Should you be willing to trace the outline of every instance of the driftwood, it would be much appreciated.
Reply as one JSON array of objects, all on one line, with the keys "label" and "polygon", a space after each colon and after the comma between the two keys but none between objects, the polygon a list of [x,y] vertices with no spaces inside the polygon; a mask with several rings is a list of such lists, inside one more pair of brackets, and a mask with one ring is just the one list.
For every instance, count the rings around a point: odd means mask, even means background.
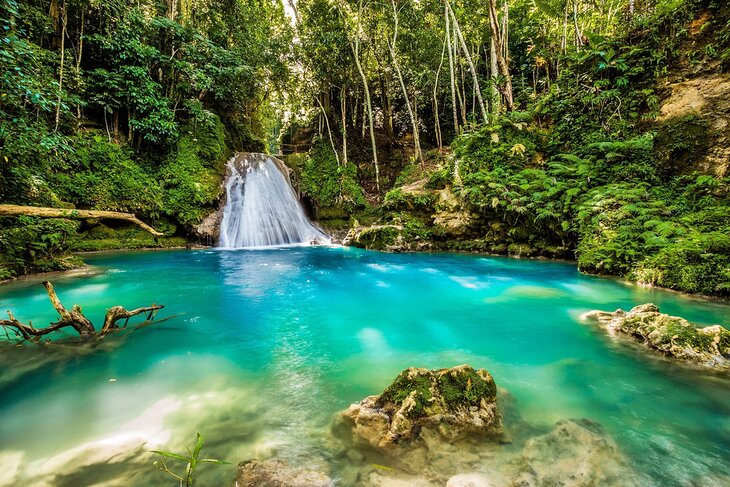
[{"label": "driftwood", "polygon": [[0,216],[32,216],[52,218],[87,219],[93,218],[104,219],[113,219],[127,221],[133,223],[154,236],[164,236],[164,233],[160,232],[138,219],[134,214],[128,213],[110,211],[69,209],[0,204]]},{"label": "driftwood", "polygon": [[43,285],[54,308],[60,316],[60,320],[44,328],[36,329],[31,323],[25,324],[16,319],[9,310],[7,319],[0,320],[0,327],[11,330],[19,337],[25,340],[36,340],[45,335],[66,327],[72,327],[82,339],[100,338],[109,333],[120,329],[117,322],[122,319],[126,320],[123,328],[126,327],[129,318],[147,312],[147,321],[153,320],[157,311],[164,307],[160,305],[153,305],[136,309],[129,311],[121,306],[114,306],[108,309],[101,330],[97,331],[89,319],[84,316],[80,306],[74,305],[70,311],[65,308],[58,297],[50,281],[44,281]]}]

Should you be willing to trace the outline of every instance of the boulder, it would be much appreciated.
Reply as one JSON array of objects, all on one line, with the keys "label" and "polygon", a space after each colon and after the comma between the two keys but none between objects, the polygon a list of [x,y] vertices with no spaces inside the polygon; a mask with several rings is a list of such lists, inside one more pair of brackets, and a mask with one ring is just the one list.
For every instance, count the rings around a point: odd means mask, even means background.
[{"label": "boulder", "polygon": [[587,420],[564,420],[557,423],[551,432],[528,440],[517,463],[512,483],[513,487],[546,487],[550,486],[579,487],[619,485],[626,487],[642,485],[634,471],[629,467],[626,459],[620,451],[613,439],[603,434],[600,424]]},{"label": "boulder", "polygon": [[422,368],[409,368],[400,373],[393,383],[378,396],[370,396],[341,413],[337,424],[350,434],[354,443],[365,445],[387,455],[397,454],[401,447],[429,444],[441,441],[452,442],[476,438],[500,440],[505,436],[501,416],[496,404],[497,390],[494,380],[488,372],[482,369],[476,370],[466,364],[449,369],[430,370]]},{"label": "boulder", "polygon": [[293,467],[284,461],[277,459],[271,459],[264,461],[252,460],[241,462],[238,466],[237,476],[232,487],[327,487],[333,484],[332,480],[322,472]]},{"label": "boulder", "polygon": [[584,314],[583,318],[595,321],[604,329],[613,334],[631,339],[642,344],[648,348],[678,361],[716,370],[730,370],[730,331],[719,325],[698,328],[683,318],[660,313],[658,307],[650,303],[637,306],[628,312],[619,309],[614,312],[594,311]]}]

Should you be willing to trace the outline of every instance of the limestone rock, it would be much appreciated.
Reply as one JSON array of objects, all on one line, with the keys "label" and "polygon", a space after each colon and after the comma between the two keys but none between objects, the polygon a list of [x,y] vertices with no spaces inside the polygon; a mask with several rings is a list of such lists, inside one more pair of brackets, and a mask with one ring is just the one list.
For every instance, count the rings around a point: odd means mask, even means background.
[{"label": "limestone rock", "polygon": [[476,370],[467,365],[447,369],[431,370],[420,368],[409,368],[402,372],[380,396],[370,396],[353,405],[340,415],[338,426],[344,427],[356,444],[364,444],[388,455],[396,453],[400,447],[416,444],[429,446],[441,441],[452,442],[473,438],[490,439],[501,439],[504,435],[502,420],[496,404],[497,388],[490,374],[482,369]]},{"label": "limestone rock", "polygon": [[237,477],[232,487],[327,487],[333,484],[332,480],[326,475],[321,472],[302,468],[296,468],[279,459],[270,459],[265,461],[251,460],[240,463],[238,467]]},{"label": "limestone rock", "polygon": [[553,430],[547,434],[530,439],[522,451],[512,483],[513,487],[546,487],[550,486],[577,487],[610,486],[637,487],[641,485],[637,476],[629,466],[613,439],[603,434],[599,424],[586,420],[564,420],[557,423]]},{"label": "limestone rock", "polygon": [[220,234],[220,227],[223,217],[223,204],[219,209],[211,213],[205,217],[203,219],[199,224],[193,227],[193,233],[202,241],[210,245],[216,244]]},{"label": "limestone rock", "polygon": [[730,370],[730,331],[719,325],[697,328],[685,319],[660,313],[658,307],[650,303],[636,306],[628,313],[619,309],[614,312],[592,311],[583,315],[584,318],[594,320],[603,328],[613,334],[630,338],[670,358],[686,363],[717,370]]}]

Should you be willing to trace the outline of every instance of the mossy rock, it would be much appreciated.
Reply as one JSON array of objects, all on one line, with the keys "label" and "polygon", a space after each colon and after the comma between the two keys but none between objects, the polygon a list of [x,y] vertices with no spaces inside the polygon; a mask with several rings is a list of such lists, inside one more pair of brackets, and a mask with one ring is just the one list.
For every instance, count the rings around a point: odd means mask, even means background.
[{"label": "mossy rock", "polygon": [[486,439],[501,440],[504,435],[501,415],[497,407],[497,389],[494,380],[486,370],[461,365],[453,368],[433,370],[422,368],[409,368],[400,373],[393,382],[378,396],[371,396],[352,406],[340,415],[338,425],[354,443],[366,445],[387,454],[392,454],[402,447],[411,447],[434,441],[458,442],[473,439]]},{"label": "mossy rock", "polygon": [[730,331],[719,325],[698,328],[683,318],[660,313],[658,307],[649,303],[634,308],[628,313],[620,309],[614,312],[593,311],[585,315],[586,318],[594,319],[605,329],[619,336],[629,338],[642,344],[648,348],[678,362],[695,365],[706,368],[723,371],[730,371]]}]

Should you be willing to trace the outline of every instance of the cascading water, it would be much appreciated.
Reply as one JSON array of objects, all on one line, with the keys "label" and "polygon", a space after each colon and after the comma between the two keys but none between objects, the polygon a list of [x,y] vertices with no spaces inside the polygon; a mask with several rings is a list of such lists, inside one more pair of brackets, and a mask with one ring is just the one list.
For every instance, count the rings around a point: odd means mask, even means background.
[{"label": "cascading water", "polygon": [[224,208],[220,231],[219,247],[226,248],[262,247],[292,244],[330,243],[330,238],[312,224],[306,216],[288,180],[271,157],[261,154],[241,154],[228,161],[229,176],[226,185],[227,200]]}]

